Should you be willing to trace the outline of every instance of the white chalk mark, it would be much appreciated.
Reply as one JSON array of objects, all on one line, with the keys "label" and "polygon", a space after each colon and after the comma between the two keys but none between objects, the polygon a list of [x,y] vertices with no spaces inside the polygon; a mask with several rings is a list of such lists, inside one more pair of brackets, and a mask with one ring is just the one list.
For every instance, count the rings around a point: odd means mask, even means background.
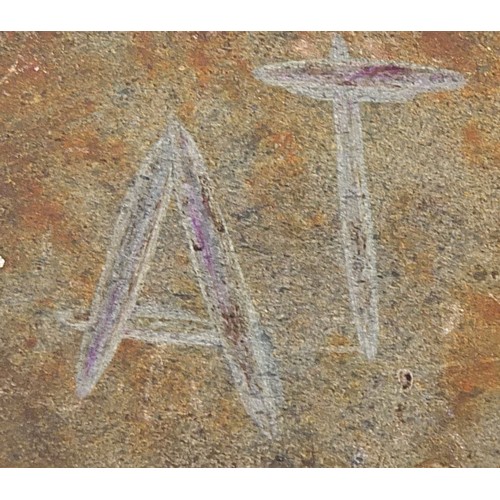
[{"label": "white chalk mark", "polygon": [[172,187],[171,174],[172,162],[169,156],[171,151],[170,142],[170,135],[168,131],[155,146],[141,168],[132,187],[125,198],[111,241],[105,265],[94,298],[90,313],[89,326],[83,338],[77,376],[77,392],[80,397],[85,397],[97,382],[111,360],[124,334],[125,328],[135,306],[138,294],[156,244],[160,223],[169,201]]},{"label": "white chalk mark", "polygon": [[[214,347],[222,347],[237,390],[247,412],[265,435],[271,438],[278,434],[278,416],[282,398],[280,382],[272,355],[272,348],[251,301],[222,215],[210,193],[211,188],[204,163],[192,138],[180,124],[172,120],[166,134],[157,144],[138,174],[133,187],[126,196],[112,239],[106,262],[96,291],[88,322],[74,321],[65,313],[57,314],[62,322],[84,332],[77,374],[77,394],[81,397],[88,395],[110,362],[121,340],[130,338],[156,344]],[[138,294],[156,246],[160,222],[164,215],[173,188],[190,246],[192,264],[208,309],[210,321],[157,304],[137,305]]]},{"label": "white chalk mark", "polygon": [[0,257],[0,268],[3,268],[5,264],[5,260],[1,255]]},{"label": "white chalk mark", "polygon": [[321,100],[327,100],[333,103],[334,124],[337,149],[337,181],[340,206],[340,215],[348,286],[352,313],[360,346],[369,360],[376,356],[379,331],[378,306],[378,284],[376,266],[376,253],[369,195],[363,156],[363,142],[360,109],[361,102],[401,102],[409,100],[421,93],[439,91],[448,91],[460,88],[465,82],[463,76],[454,71],[423,67],[405,63],[349,59],[347,47],[340,35],[335,34],[330,59],[303,61],[293,61],[268,65],[255,70],[253,75],[267,84],[282,87],[293,93]]},{"label": "white chalk mark", "polygon": [[[149,309],[146,315],[132,316],[123,330],[123,338],[132,338],[155,344],[166,344],[220,346],[221,344],[215,331],[211,326],[211,322],[196,317],[180,311],[168,311],[168,316],[164,315],[164,310],[160,309],[160,315],[156,316]],[[57,311],[56,316],[60,323],[74,330],[85,331],[89,328],[89,321],[76,321],[71,311]],[[147,328],[143,326],[143,320],[156,320],[147,324]]]},{"label": "white chalk mark", "polygon": [[214,330],[199,331],[201,332],[194,334],[179,333],[179,331],[173,331],[141,329],[134,330],[126,331],[125,337],[139,340],[153,344],[180,345],[191,346],[220,347],[222,344]]},{"label": "white chalk mark", "polygon": [[211,183],[203,160],[192,137],[181,125],[177,124],[176,137],[174,144],[176,154],[174,168],[175,185],[174,189],[179,210],[182,214],[187,237],[190,242],[191,258],[211,318],[223,345],[223,350],[230,368],[236,388],[248,413],[266,436],[273,437],[279,433],[278,422],[279,408],[282,403],[282,391],[269,340],[262,328],[258,315],[254,308],[222,214],[211,193]]},{"label": "white chalk mark", "polygon": [[54,313],[55,318],[58,323],[63,326],[80,331],[84,331],[88,329],[89,325],[88,320],[79,321],[76,317],[75,312],[71,310],[56,310]]},{"label": "white chalk mark", "polygon": [[332,42],[332,47],[330,57],[333,61],[339,62],[346,61],[350,58],[347,45],[343,38],[340,34],[334,34]]},{"label": "white chalk mark", "polygon": [[453,304],[451,307],[451,312],[448,317],[442,329],[442,335],[448,335],[454,331],[458,325],[462,317],[464,312],[462,308],[457,304]]},{"label": "white chalk mark", "polygon": [[[333,100],[334,108],[334,123],[337,145],[337,184],[340,205],[339,209],[347,278],[351,307],[359,343],[368,360],[376,357],[379,329],[378,306],[378,296],[375,243],[373,237],[373,224],[364,161],[361,119],[359,105],[345,94],[340,94]],[[349,58],[347,47],[341,35],[335,35],[332,59],[338,63],[347,62]]]},{"label": "white chalk mark", "polygon": [[[293,61],[268,65],[254,70],[255,77],[270,85],[283,87],[293,93],[321,100],[333,101],[340,95],[347,96],[352,102],[405,102],[422,93],[455,90],[463,86],[465,80],[459,73],[448,70],[438,69],[397,62],[373,61],[362,59],[324,59],[305,61]],[[335,48],[335,58],[340,50],[339,58],[343,58],[341,49]]]},{"label": "white chalk mark", "polygon": [[379,329],[378,308],[378,288],[375,245],[373,237],[373,225],[363,157],[363,146],[359,105],[340,96],[334,102],[334,120],[337,143],[337,182],[340,205],[340,218],[349,295],[360,346],[369,360],[376,356]]},{"label": "white chalk mark", "polygon": [[176,310],[167,308],[167,307],[155,304],[146,304],[144,305],[138,306],[134,309],[132,317],[136,319],[147,318],[158,320],[166,320],[171,321],[175,320],[186,321],[190,321],[206,325],[207,326],[211,324],[209,320],[204,320],[194,315],[182,310]]},{"label": "white chalk mark", "polygon": [[494,300],[497,304],[500,304],[500,303],[499,299],[495,297],[492,293],[488,293],[488,296]]}]

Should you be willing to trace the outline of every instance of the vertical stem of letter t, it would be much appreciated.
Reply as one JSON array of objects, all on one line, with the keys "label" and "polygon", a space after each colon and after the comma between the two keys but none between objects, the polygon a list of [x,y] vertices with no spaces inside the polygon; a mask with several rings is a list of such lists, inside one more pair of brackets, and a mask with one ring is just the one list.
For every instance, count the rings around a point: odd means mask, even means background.
[{"label": "vertical stem of letter t", "polygon": [[344,249],[346,272],[351,305],[356,329],[361,348],[369,359],[375,358],[379,328],[376,259],[371,211],[363,155],[362,131],[359,104],[350,99],[348,95],[341,94],[333,100],[334,125],[337,150],[337,184],[340,206],[341,231]]}]

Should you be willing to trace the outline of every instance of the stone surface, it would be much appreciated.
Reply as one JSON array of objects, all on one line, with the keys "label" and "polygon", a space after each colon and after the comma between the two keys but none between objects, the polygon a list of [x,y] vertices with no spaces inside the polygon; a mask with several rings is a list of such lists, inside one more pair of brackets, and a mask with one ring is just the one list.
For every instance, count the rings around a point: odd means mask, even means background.
[{"label": "stone surface", "polygon": [[[343,33],[352,57],[413,63],[458,71],[468,80],[461,90],[423,95],[408,103],[362,104],[363,137],[378,260],[380,334],[377,355],[371,362],[360,353],[349,305],[337,199],[336,152],[331,103],[301,97],[258,81],[251,72],[262,65],[283,61],[322,58],[330,53],[332,34],[320,32],[268,33],[3,33],[0,37],[0,163],[1,256],[6,261],[0,269],[0,465],[7,467],[133,466],[138,467],[499,467],[500,385],[499,196],[499,122],[500,36],[495,33]],[[77,398],[75,376],[83,333],[64,319],[87,320],[122,200],[146,155],[164,132],[173,113],[193,137],[205,161],[256,311],[273,345],[284,394],[279,421],[281,433],[270,440],[246,413],[221,350],[200,346],[154,345],[131,339],[123,340],[103,376],[86,399]],[[140,304],[157,303],[207,318],[206,306],[198,287],[178,209],[172,201],[160,228],[159,243],[138,300]]]}]

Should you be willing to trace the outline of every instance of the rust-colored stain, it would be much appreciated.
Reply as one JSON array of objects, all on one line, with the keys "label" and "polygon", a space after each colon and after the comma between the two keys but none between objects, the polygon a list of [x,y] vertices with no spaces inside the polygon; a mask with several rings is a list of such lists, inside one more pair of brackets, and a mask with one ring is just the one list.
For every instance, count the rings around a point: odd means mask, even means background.
[{"label": "rust-colored stain", "polygon": [[318,211],[313,214],[305,220],[306,226],[309,228],[324,226],[327,222],[327,215],[322,211]]},{"label": "rust-colored stain", "polygon": [[71,161],[86,160],[91,161],[110,160],[108,161],[117,160],[123,157],[125,150],[123,142],[118,137],[109,137],[104,142],[94,130],[79,130],[77,134],[65,136],[62,145],[66,158]]},{"label": "rust-colored stain", "polygon": [[71,364],[65,359],[63,350],[59,350],[49,355],[43,355],[41,364],[38,367],[36,378],[39,384],[44,387],[45,390],[55,390],[62,385],[63,383],[67,390],[72,386],[67,382],[71,381],[73,374],[71,368]]},{"label": "rust-colored stain", "polygon": [[[36,241],[41,239],[44,234],[50,234],[51,241],[63,249],[73,248],[77,240],[75,228],[66,223],[66,217],[63,200],[53,198],[47,194],[42,182],[36,180],[24,179],[17,173],[16,180],[8,179],[4,181],[0,187],[0,191],[3,193],[5,210],[4,219],[7,223],[3,230],[12,235],[5,243],[5,247],[16,252],[22,242],[27,240]],[[27,265],[24,254],[17,254],[17,266]]]},{"label": "rust-colored stain", "polygon": [[319,33],[303,32],[297,32],[291,44],[293,52],[295,52],[300,59],[319,59],[324,57],[324,48],[320,46],[321,38],[318,41]]},{"label": "rust-colored stain", "polygon": [[[497,56],[500,46],[500,39],[496,33],[483,33],[479,41],[473,33],[443,32],[422,32],[419,46],[430,59],[429,63],[437,62],[442,63],[446,62],[449,67],[463,72],[467,79],[467,84],[461,92],[464,98],[475,100],[480,96],[494,98],[499,94],[497,88],[500,81],[500,62]],[[436,94],[436,101],[446,100],[446,97],[442,94]]]},{"label": "rust-colored stain", "polygon": [[426,459],[418,464],[417,467],[461,467],[472,456],[474,447],[480,437],[481,421],[491,410],[491,401],[494,409],[498,407],[498,398],[500,394],[500,304],[496,298],[469,290],[461,295],[463,315],[459,325],[445,338],[445,347],[439,386],[445,391],[450,410],[439,426],[435,436],[427,445]]},{"label": "rust-colored stain", "polygon": [[204,46],[196,46],[191,49],[189,56],[188,61],[194,68],[200,87],[203,88],[208,85],[212,76],[214,65],[210,53],[210,49]]},{"label": "rust-colored stain", "polygon": [[251,175],[246,181],[245,187],[249,197],[256,205],[264,207],[264,213],[271,215],[285,233],[297,235],[304,231],[321,225],[325,219],[324,214],[317,210],[313,213],[306,214],[299,208],[307,190],[307,185],[299,181],[307,179],[307,168],[303,156],[303,148],[296,133],[276,127],[272,131],[262,126],[256,134],[255,148],[259,159],[251,165]]},{"label": "rust-colored stain", "polygon": [[33,349],[37,346],[38,342],[37,338],[33,336],[31,336],[25,339],[25,345],[29,350]]},{"label": "rust-colored stain", "polygon": [[16,213],[18,220],[27,232],[33,231],[36,235],[47,231],[50,227],[59,226],[64,217],[64,209],[61,203],[46,198],[42,185],[38,181],[33,181],[30,185],[26,186],[23,198],[23,203],[19,203]]},{"label": "rust-colored stain", "polygon": [[454,68],[467,72],[475,69],[475,62],[472,56],[475,52],[475,44],[464,33],[450,32],[438,32],[426,31],[421,34],[420,45],[424,52],[441,63],[444,59],[448,64],[452,63]]},{"label": "rust-colored stain", "polygon": [[477,120],[470,120],[463,129],[463,152],[471,167],[476,168],[500,168],[500,141],[493,136],[499,131],[493,130],[485,124]]},{"label": "rust-colored stain", "polygon": [[382,243],[390,248],[399,255],[402,260],[405,275],[420,283],[432,284],[436,278],[434,272],[434,264],[437,253],[434,241],[430,241],[425,231],[419,227],[411,224],[412,220],[426,203],[417,192],[400,189],[393,201],[388,207],[388,212],[392,214],[391,223],[382,228],[380,233]]},{"label": "rust-colored stain", "polygon": [[475,403],[475,398],[488,392],[496,394],[500,393],[500,302],[494,297],[475,293],[471,293],[466,296],[466,302],[464,306],[464,317],[460,327],[450,334],[447,358],[441,381],[449,393],[452,407],[457,418],[466,420],[478,415],[479,409]]},{"label": "rust-colored stain", "polygon": [[160,34],[148,32],[131,33],[132,43],[130,50],[134,62],[145,71],[148,79],[153,80],[161,78],[162,74],[171,69],[166,60],[165,55],[168,51],[169,47],[167,36],[160,37]]},{"label": "rust-colored stain", "polygon": [[254,165],[252,178],[249,182],[254,192],[268,192],[269,186],[290,184],[290,180],[294,178],[303,176],[305,173],[303,162],[300,155],[300,148],[295,137],[291,131],[281,131],[279,132],[274,132],[262,138],[258,144],[258,151],[264,153],[266,157],[265,162]]}]

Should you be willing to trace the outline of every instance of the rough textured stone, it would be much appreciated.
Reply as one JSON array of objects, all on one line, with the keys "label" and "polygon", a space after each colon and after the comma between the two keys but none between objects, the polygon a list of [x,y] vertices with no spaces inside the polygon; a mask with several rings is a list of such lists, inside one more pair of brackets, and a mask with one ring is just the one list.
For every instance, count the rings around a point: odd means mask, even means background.
[{"label": "rough textured stone", "polygon": [[[343,33],[352,57],[409,62],[459,71],[468,81],[460,91],[423,95],[408,103],[362,104],[363,136],[377,247],[380,327],[379,350],[373,362],[360,355],[349,304],[337,201],[336,162],[331,103],[300,97],[256,80],[253,69],[273,62],[327,57],[331,47],[332,33],[5,33],[0,36],[1,177],[0,182],[1,255],[6,261],[0,272],[0,466],[279,467],[499,466],[500,313],[499,270],[499,35],[495,33]],[[150,344],[124,339],[104,375],[86,399],[75,396],[75,375],[82,334],[60,320],[69,311],[86,320],[122,200],[142,162],[174,113],[194,139],[205,160],[256,310],[273,344],[285,397],[280,418],[281,434],[272,440],[263,435],[244,410],[222,355],[217,349]],[[156,302],[208,317],[196,280],[177,207],[172,202],[161,227],[157,250],[138,302]]]}]

